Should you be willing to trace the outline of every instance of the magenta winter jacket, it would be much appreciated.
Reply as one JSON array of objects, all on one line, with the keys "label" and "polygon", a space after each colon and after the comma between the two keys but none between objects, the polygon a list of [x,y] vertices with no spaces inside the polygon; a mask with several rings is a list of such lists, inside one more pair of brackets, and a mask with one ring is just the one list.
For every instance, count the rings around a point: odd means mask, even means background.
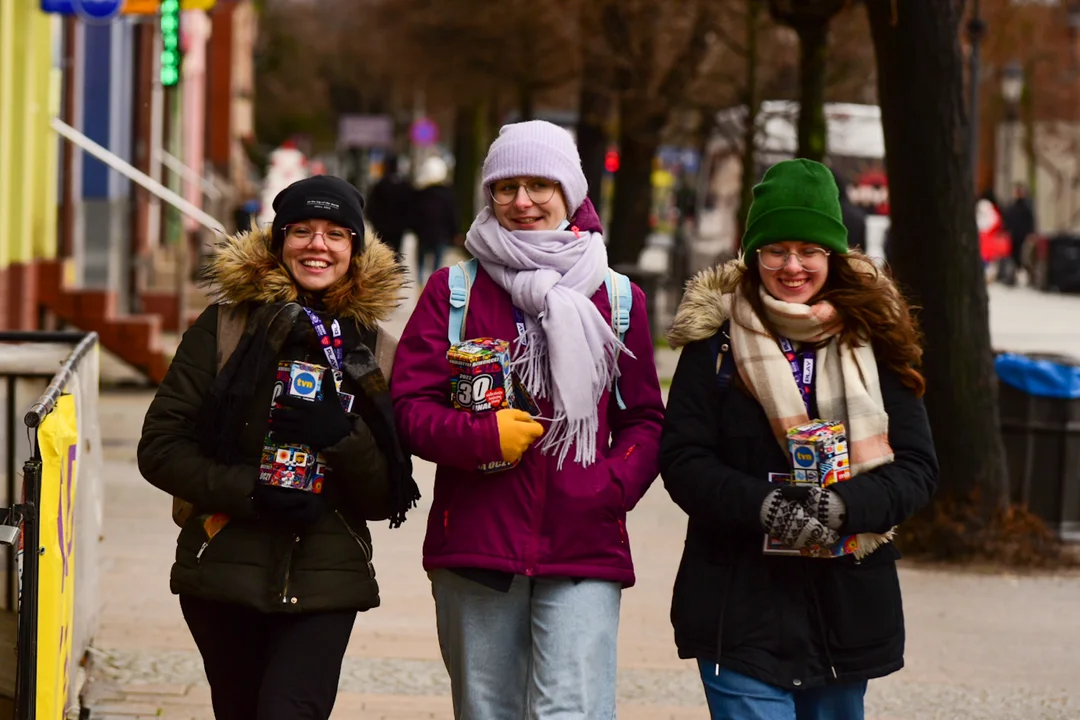
[{"label": "magenta winter jacket", "polygon": [[[393,371],[392,392],[400,435],[413,454],[438,464],[432,505],[423,550],[424,568],[482,568],[535,576],[556,575],[602,579],[632,585],[635,579],[625,521],[626,512],[636,505],[657,475],[663,408],[643,294],[635,284],[630,326],[624,342],[637,359],[621,354],[619,388],[628,409],[620,411],[612,391],[602,396],[597,445],[603,456],[586,468],[573,461],[573,449],[558,472],[556,458],[530,447],[517,467],[487,476],[475,470],[478,465],[502,459],[494,412],[476,414],[451,408],[449,397],[451,368],[446,359],[449,307],[448,270],[443,268],[430,278],[399,343]],[[512,341],[516,335],[511,298],[481,267],[471,291],[464,338],[493,337]],[[610,319],[610,306],[604,284],[591,298],[605,318]],[[539,401],[542,416],[550,417],[553,410],[550,401]]]}]

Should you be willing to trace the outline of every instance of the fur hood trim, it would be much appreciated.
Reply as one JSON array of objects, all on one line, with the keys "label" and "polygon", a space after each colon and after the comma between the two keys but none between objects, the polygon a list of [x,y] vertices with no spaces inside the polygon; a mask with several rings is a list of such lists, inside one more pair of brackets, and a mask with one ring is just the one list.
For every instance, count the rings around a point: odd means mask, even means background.
[{"label": "fur hood trim", "polygon": [[[272,232],[270,228],[255,228],[226,238],[216,246],[216,252],[203,272],[201,281],[210,287],[212,302],[266,304],[296,302],[299,295],[299,288],[285,266],[271,250]],[[323,300],[326,310],[336,317],[354,320],[371,329],[389,319],[394,310],[405,300],[404,291],[408,285],[405,268],[399,264],[392,249],[385,246],[370,229],[365,232],[365,250],[353,257],[348,273],[325,293]]]},{"label": "fur hood trim", "polygon": [[721,299],[723,295],[733,292],[738,286],[746,267],[740,257],[702,271],[689,281],[667,337],[669,344],[676,349],[696,341],[712,337],[730,316]]}]

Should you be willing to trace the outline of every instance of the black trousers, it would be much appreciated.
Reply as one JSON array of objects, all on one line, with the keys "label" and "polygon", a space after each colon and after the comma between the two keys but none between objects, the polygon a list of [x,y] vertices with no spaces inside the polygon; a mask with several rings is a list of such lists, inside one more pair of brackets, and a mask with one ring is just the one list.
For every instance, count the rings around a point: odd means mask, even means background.
[{"label": "black trousers", "polygon": [[180,595],[180,604],[186,622],[200,651],[211,690],[214,715],[217,720],[328,720],[335,702],[343,657],[356,617],[356,611],[297,614],[266,614],[243,606],[206,600],[188,595]]}]

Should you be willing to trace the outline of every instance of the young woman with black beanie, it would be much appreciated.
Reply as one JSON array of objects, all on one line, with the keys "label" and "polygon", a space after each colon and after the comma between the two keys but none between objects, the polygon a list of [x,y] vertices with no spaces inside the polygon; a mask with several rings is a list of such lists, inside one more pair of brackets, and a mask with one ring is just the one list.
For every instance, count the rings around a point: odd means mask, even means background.
[{"label": "young woman with black beanie", "polygon": [[[138,451],[139,467],[145,479],[174,496],[174,518],[182,525],[170,583],[204,661],[218,720],[326,720],[334,704],[342,660],[357,613],[380,605],[367,520],[389,519],[394,528],[418,498],[409,459],[398,443],[387,384],[396,343],[378,328],[400,300],[406,277],[392,250],[364,230],[362,197],[352,185],[335,177],[317,176],[296,182],[276,196],[272,226],[239,234],[222,243],[205,273],[216,300],[184,335],[171,366],[148,411]],[[323,366],[321,374],[279,376],[279,365],[299,362]],[[292,396],[322,384],[314,400]],[[307,446],[303,451],[279,449],[292,445]]]}]

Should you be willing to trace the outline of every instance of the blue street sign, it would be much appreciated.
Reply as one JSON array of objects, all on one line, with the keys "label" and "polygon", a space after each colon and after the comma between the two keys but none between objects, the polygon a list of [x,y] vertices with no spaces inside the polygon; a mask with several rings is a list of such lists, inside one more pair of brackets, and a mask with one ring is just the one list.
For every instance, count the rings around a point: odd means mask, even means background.
[{"label": "blue street sign", "polygon": [[69,15],[77,15],[86,21],[98,22],[111,20],[119,14],[126,0],[41,0],[41,8],[42,12]]},{"label": "blue street sign", "polygon": [[422,117],[413,122],[410,128],[409,133],[412,143],[417,146],[429,146],[434,144],[438,141],[439,133],[438,126],[430,118]]}]

